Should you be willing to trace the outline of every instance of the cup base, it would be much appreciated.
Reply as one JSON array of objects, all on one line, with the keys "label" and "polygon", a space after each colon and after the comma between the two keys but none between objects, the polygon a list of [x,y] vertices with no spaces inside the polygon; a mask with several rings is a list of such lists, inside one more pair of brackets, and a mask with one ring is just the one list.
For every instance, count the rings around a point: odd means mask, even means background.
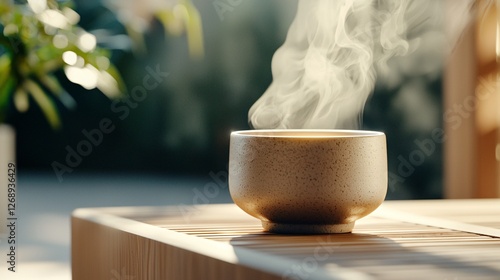
[{"label": "cup base", "polygon": [[289,234],[319,234],[342,233],[351,233],[355,223],[354,222],[346,224],[291,224],[277,223],[266,221],[262,221],[262,225],[264,230],[272,233]]}]

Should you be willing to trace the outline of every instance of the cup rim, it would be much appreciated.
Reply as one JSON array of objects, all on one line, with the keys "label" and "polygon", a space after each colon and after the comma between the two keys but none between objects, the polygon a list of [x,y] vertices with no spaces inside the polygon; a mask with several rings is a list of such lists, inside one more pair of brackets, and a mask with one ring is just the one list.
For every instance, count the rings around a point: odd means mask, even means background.
[{"label": "cup rim", "polygon": [[379,131],[361,130],[335,129],[252,129],[248,130],[231,131],[231,136],[249,137],[260,138],[348,138],[371,137],[384,136],[385,134]]}]

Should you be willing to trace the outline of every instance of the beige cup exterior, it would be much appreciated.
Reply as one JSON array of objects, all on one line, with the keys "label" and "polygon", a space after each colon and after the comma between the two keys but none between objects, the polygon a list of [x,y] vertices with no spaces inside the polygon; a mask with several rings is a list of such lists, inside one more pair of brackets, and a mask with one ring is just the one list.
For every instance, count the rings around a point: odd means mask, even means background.
[{"label": "beige cup exterior", "polygon": [[386,141],[385,134],[378,132],[347,130],[250,130],[231,133],[230,142],[229,173],[229,188],[232,199],[239,207],[249,214],[261,220],[264,230],[279,233],[328,233],[351,232],[356,220],[374,211],[385,199],[388,181]]}]

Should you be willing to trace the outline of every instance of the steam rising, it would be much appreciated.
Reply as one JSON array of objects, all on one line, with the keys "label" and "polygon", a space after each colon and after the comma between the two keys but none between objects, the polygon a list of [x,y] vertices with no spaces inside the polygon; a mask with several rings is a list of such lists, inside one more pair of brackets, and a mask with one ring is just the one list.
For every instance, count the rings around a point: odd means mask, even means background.
[{"label": "steam rising", "polygon": [[358,126],[363,107],[375,84],[375,65],[383,72],[387,60],[394,55],[403,55],[408,51],[409,45],[405,38],[406,30],[405,15],[411,8],[408,0],[390,0],[384,1],[350,0],[335,1],[329,0],[300,0],[296,16],[289,30],[285,43],[278,49],[273,58],[272,64],[273,82],[264,94],[249,110],[249,121],[254,128],[354,128]]}]

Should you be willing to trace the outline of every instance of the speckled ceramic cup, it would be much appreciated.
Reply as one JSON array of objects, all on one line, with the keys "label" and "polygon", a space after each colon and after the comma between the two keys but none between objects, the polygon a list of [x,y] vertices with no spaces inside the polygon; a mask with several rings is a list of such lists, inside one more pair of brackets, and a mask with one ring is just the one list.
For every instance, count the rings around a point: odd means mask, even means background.
[{"label": "speckled ceramic cup", "polygon": [[385,134],[380,132],[353,130],[249,130],[232,132],[230,142],[229,171],[229,188],[232,199],[239,207],[249,214],[261,220],[264,230],[277,233],[295,233],[306,234],[351,232],[356,220],[372,212],[383,202],[387,191],[388,180],[386,142]]}]

